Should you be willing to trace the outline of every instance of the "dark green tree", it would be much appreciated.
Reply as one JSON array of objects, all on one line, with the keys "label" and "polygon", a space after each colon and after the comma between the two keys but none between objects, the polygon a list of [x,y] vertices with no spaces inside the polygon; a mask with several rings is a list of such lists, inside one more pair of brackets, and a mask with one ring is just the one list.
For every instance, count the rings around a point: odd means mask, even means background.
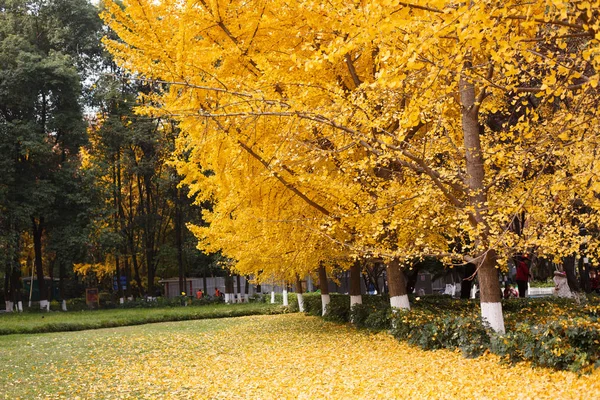
[{"label": "dark green tree", "polygon": [[[87,201],[76,193],[82,188],[83,178],[77,173],[80,147],[86,143],[86,126],[83,116],[82,77],[89,73],[99,49],[99,34],[101,25],[94,6],[84,0],[0,0],[0,123],[2,135],[0,139],[4,160],[1,166],[0,203],[4,217],[1,223],[2,237],[17,237],[27,229],[33,237],[35,255],[34,262],[40,293],[41,305],[45,306],[49,298],[44,279],[44,265],[50,265],[43,252],[49,236],[54,229],[56,237],[71,232],[80,237],[77,229],[66,229],[70,221],[80,225],[84,220],[72,217],[71,212],[84,206]],[[76,255],[71,245],[57,246],[61,259],[72,260]],[[18,254],[18,245],[9,247]]]}]

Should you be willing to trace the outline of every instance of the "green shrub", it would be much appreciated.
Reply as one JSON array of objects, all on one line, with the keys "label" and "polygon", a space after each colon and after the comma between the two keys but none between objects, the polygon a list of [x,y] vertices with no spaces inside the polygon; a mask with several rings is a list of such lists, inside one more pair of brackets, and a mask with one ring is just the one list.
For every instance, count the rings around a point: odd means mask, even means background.
[{"label": "green shrub", "polygon": [[[333,294],[325,319],[343,323],[352,320],[356,327],[377,330],[389,329],[394,337],[425,349],[459,349],[467,357],[476,357],[487,351],[500,355],[508,362],[529,361],[534,365],[576,371],[589,371],[600,364],[600,298],[594,295],[585,297],[578,302],[569,299],[551,298],[534,298],[512,299],[503,303],[505,322],[507,334],[497,335],[482,323],[478,300],[461,300],[442,295],[410,296],[411,311],[391,311],[387,298],[382,296],[363,296],[363,303],[349,308],[350,298],[346,295]],[[321,315],[321,296],[312,294],[305,296],[306,314]]]},{"label": "green shrub", "polygon": [[326,312],[327,313],[323,316],[324,320],[341,323],[349,322],[350,312],[350,300],[348,295],[334,294],[330,294],[330,302],[327,307]]},{"label": "green shrub", "polygon": [[304,295],[304,308],[305,308],[304,312],[309,315],[317,316],[321,316],[322,312],[322,304],[321,297],[320,293],[312,292]]}]

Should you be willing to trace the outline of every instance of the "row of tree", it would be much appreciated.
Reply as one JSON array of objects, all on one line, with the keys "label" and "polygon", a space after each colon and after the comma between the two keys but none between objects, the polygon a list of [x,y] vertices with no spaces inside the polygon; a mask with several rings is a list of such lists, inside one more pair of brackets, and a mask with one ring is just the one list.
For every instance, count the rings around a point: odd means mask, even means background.
[{"label": "row of tree", "polygon": [[233,268],[245,275],[290,281],[317,270],[321,276],[335,267],[349,268],[354,277],[361,259],[385,260],[392,306],[409,308],[402,266],[416,257],[437,257],[449,264],[472,264],[481,285],[481,314],[496,331],[504,331],[498,273],[516,253],[530,252],[557,261],[580,252],[583,244],[589,258],[597,257],[597,225],[600,187],[598,159],[599,1],[420,1],[229,1],[138,1],[119,4],[109,1],[102,17],[120,38],[104,40],[120,66],[158,86],[137,110],[140,116],[176,120],[181,133],[176,140],[176,166],[197,202],[213,201],[214,207],[203,214],[210,225],[191,228],[206,251],[219,251],[238,262]]}]

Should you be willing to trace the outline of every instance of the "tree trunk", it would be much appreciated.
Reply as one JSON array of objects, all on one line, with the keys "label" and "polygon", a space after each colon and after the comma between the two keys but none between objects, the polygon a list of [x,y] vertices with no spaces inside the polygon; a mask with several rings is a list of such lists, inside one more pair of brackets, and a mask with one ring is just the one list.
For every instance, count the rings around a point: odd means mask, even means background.
[{"label": "tree trunk", "polygon": [[66,298],[65,279],[66,281],[66,265],[64,261],[60,261],[59,264],[59,290],[61,301],[61,310],[63,311],[67,311]]},{"label": "tree trunk", "polygon": [[575,255],[571,255],[563,258],[563,269],[566,273],[568,285],[571,291],[571,292],[575,293],[580,291],[580,289],[576,275],[575,270]]},{"label": "tree trunk", "polygon": [[330,297],[328,287],[328,282],[326,270],[324,266],[320,265],[318,270],[319,280],[319,287],[321,292],[322,310],[323,317],[327,313],[327,308],[330,302]]},{"label": "tree trunk", "polygon": [[234,286],[233,277],[230,275],[226,275],[225,278],[225,302],[228,303],[233,303],[234,301]]},{"label": "tree trunk", "polygon": [[300,312],[304,312],[304,303],[302,285],[300,279],[298,275],[296,275],[296,291],[298,304],[299,310]]},{"label": "tree trunk", "polygon": [[361,287],[361,262],[358,260],[353,263],[350,269],[350,285],[349,289],[350,299],[350,305],[351,309],[355,304],[362,304]]},{"label": "tree trunk", "polygon": [[470,297],[473,281],[473,279],[469,279],[476,273],[476,267],[473,263],[469,263],[465,265],[463,278],[461,282],[461,292],[460,299],[469,299]]},{"label": "tree trunk", "polygon": [[580,286],[584,292],[589,293],[591,293],[591,283],[589,277],[589,273],[588,269],[584,264],[584,258],[580,255],[578,262],[578,269],[580,280]]},{"label": "tree trunk", "polygon": [[498,275],[498,271],[496,267],[496,254],[494,250],[489,250],[478,272],[478,276],[480,287],[481,314],[483,318],[495,332],[501,333],[505,332],[501,301],[501,290]]},{"label": "tree trunk", "polygon": [[415,263],[410,270],[406,272],[406,274],[402,273],[406,281],[406,294],[413,294],[417,283],[419,272],[421,268],[419,263]]},{"label": "tree trunk", "polygon": [[179,291],[184,293],[185,289],[184,284],[185,275],[183,259],[183,234],[182,230],[183,228],[180,195],[180,190],[176,188],[177,195],[175,207],[176,208],[175,215],[175,224],[174,228],[175,234],[175,239],[177,250],[177,258],[179,277]]},{"label": "tree trunk", "polygon": [[40,300],[40,309],[44,309],[49,310],[49,300],[47,290],[45,283],[42,259],[42,237],[44,228],[44,218],[40,217],[38,221],[35,217],[31,217],[33,230],[32,230],[34,245],[34,262],[38,284]]},{"label": "tree trunk", "polygon": [[[129,263],[129,259],[126,255],[124,259],[124,264],[123,271],[125,278],[125,283],[124,294],[125,298],[129,298],[132,296],[131,279],[131,269]],[[124,253],[128,252],[127,251],[126,247],[125,245]]]},{"label": "tree trunk", "polygon": [[248,276],[243,277],[245,278],[244,296],[244,300],[247,304],[249,301],[249,281]]},{"label": "tree trunk", "polygon": [[115,256],[115,268],[117,287],[117,295],[119,299],[119,303],[122,304],[124,303],[124,293],[123,288],[121,282],[121,275],[122,273],[120,265],[120,258],[117,254],[117,256]]},{"label": "tree trunk", "polygon": [[390,304],[392,308],[399,309],[409,310],[410,306],[407,293],[405,278],[398,259],[394,257],[387,265],[387,270],[388,284],[390,299]]},{"label": "tree trunk", "polygon": [[239,274],[237,274],[236,277],[236,281],[237,289],[235,302],[241,303],[242,302],[241,289],[241,278]]},{"label": "tree trunk", "polygon": [[207,288],[207,274],[206,267],[207,269],[206,263],[203,268],[203,288],[205,296],[208,293]]},{"label": "tree trunk", "polygon": [[[484,159],[481,147],[480,132],[480,126],[478,118],[478,104],[476,104],[475,88],[473,82],[468,80],[465,72],[471,69],[472,65],[467,56],[464,66],[465,73],[461,74],[459,82],[459,89],[461,108],[461,121],[465,152],[466,180],[468,191],[468,204],[474,211],[467,211],[471,225],[481,231],[477,239],[480,244],[488,245],[487,238],[489,230],[485,218],[487,199],[487,193],[485,183]],[[504,333],[504,326],[497,269],[495,267],[496,255],[493,249],[488,249],[478,273],[481,290],[481,308],[482,316],[490,325],[494,331]]]},{"label": "tree trunk", "polygon": [[287,306],[289,305],[288,292],[288,286],[287,282],[284,282],[283,285],[282,296],[283,302],[283,306]]},{"label": "tree trunk", "polygon": [[[4,290],[5,308],[7,312],[11,312],[12,310],[10,291],[10,275],[8,271],[10,271],[10,259],[7,258],[6,266],[5,267],[6,269],[4,283]],[[33,280],[32,279],[31,284],[33,284]]]}]

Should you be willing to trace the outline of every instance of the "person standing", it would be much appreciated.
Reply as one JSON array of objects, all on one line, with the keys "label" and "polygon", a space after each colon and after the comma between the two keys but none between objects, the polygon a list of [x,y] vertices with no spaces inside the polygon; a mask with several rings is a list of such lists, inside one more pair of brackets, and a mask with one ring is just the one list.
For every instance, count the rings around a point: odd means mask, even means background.
[{"label": "person standing", "polygon": [[525,297],[528,286],[528,282],[530,275],[529,268],[528,264],[529,258],[527,254],[521,256],[517,263],[516,274],[515,279],[518,287],[519,297]]}]

